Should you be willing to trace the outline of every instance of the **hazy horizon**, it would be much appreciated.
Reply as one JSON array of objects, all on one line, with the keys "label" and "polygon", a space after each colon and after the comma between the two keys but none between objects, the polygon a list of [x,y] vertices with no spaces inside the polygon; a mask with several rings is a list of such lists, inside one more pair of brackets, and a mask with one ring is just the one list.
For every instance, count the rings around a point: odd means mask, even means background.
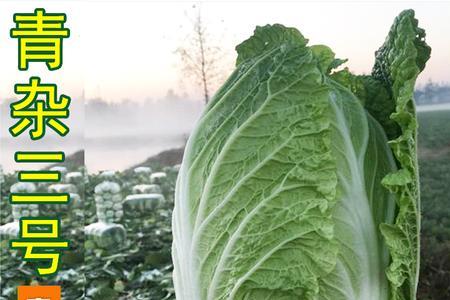
[{"label": "hazy horizon", "polygon": [[[31,12],[37,7],[34,1],[2,1],[0,5],[0,63],[2,70],[0,77],[0,95],[4,98],[14,97],[13,87],[15,83],[28,81],[30,75],[41,75],[45,81],[57,83],[60,91],[75,98],[84,94],[86,99],[101,98],[115,103],[127,99],[138,101],[163,98],[169,89],[174,89],[181,94],[186,93],[189,99],[201,99],[198,87],[188,80],[183,80],[179,58],[174,51],[184,43],[192,30],[192,23],[188,17],[195,15],[194,2],[184,1],[171,2],[135,1],[128,2],[116,1],[76,1],[76,7],[67,4],[75,1],[40,1],[38,6],[44,8],[49,12],[64,12],[68,15],[66,25],[71,31],[71,38],[64,40],[64,63],[62,69],[52,73],[39,64],[32,64],[28,72],[17,71],[17,40],[9,38],[9,31],[14,25],[12,18],[15,12]],[[374,51],[382,44],[395,17],[402,9],[414,8],[420,24],[427,32],[427,41],[434,50],[425,70],[417,80],[420,85],[431,79],[436,82],[450,82],[450,39],[446,38],[450,32],[449,12],[450,2],[385,1],[381,2],[362,1],[292,2],[232,2],[214,1],[201,4],[201,12],[212,44],[221,48],[225,54],[223,65],[224,73],[228,73],[233,67],[235,55],[234,46],[251,36],[255,26],[271,23],[280,23],[297,28],[310,40],[310,44],[326,44],[336,52],[337,57],[349,59],[347,66],[356,73],[369,73],[374,59]]]}]

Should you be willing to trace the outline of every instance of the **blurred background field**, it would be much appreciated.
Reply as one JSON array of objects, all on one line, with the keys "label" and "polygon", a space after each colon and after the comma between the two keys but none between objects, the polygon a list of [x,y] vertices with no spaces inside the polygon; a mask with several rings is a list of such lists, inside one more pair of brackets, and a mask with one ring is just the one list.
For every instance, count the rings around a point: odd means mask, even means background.
[{"label": "blurred background field", "polygon": [[438,110],[419,113],[419,158],[422,210],[422,236],[421,269],[418,299],[450,299],[450,110]]}]

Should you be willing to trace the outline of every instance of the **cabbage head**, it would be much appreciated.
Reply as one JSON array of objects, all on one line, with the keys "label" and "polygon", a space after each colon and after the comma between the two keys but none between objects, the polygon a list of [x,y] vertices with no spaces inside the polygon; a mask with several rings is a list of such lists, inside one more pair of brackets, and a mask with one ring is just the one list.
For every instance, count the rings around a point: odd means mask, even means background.
[{"label": "cabbage head", "polygon": [[375,53],[375,62],[371,75],[355,75],[343,66],[346,60],[338,59],[329,47],[322,45],[310,45],[298,30],[277,24],[257,27],[253,36],[236,47],[238,55],[235,70],[207,106],[187,144],[176,188],[175,207],[173,215],[173,253],[175,289],[177,300],[283,300],[312,299],[335,300],[415,300],[418,277],[420,213],[417,155],[417,121],[413,96],[415,81],[430,56],[430,49],[425,42],[425,31],[420,28],[412,10],[405,10],[396,18],[383,45]]}]

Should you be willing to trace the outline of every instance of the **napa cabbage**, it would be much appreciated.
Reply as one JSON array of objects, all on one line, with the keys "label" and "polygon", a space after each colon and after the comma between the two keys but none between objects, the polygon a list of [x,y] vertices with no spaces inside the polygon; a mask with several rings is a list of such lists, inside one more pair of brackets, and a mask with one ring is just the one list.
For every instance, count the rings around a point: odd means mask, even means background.
[{"label": "napa cabbage", "polygon": [[173,216],[173,244],[174,280],[177,300],[230,300],[234,299],[277,300],[311,299],[346,300],[412,300],[416,298],[419,258],[420,207],[416,145],[417,125],[413,95],[414,84],[430,55],[430,49],[425,42],[425,31],[420,28],[412,10],[405,10],[396,18],[383,45],[375,54],[375,63],[371,75],[355,75],[342,66],[346,60],[337,59],[329,47],[322,45],[310,45],[298,30],[277,24],[257,27],[253,36],[236,47],[238,53],[236,69],[210,102],[188,141],[177,183]]}]

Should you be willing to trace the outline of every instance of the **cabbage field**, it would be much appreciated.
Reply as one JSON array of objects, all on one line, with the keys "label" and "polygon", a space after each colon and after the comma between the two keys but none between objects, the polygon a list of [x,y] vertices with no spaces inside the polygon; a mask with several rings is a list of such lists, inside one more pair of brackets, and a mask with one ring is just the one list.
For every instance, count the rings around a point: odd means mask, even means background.
[{"label": "cabbage field", "polygon": [[[83,167],[70,163],[65,166],[53,167],[66,174],[63,184],[49,185],[40,184],[36,186],[16,183],[16,175],[10,174],[2,176],[1,226],[0,231],[2,236],[1,259],[1,299],[16,299],[16,286],[26,284],[55,284],[62,285],[63,299],[174,299],[171,275],[172,268],[170,250],[172,241],[171,232],[171,215],[177,167],[140,167],[124,172],[105,171],[99,174],[86,175]],[[14,220],[22,216],[34,215],[38,213],[45,216],[57,215],[62,216],[62,229],[63,237],[71,241],[71,249],[62,256],[61,269],[57,276],[44,281],[35,277],[33,268],[30,264],[22,262],[19,252],[8,250],[8,239],[17,235],[17,230],[14,226]],[[12,211],[8,201],[9,191],[16,189],[24,191],[49,191],[68,192],[71,196],[70,209],[58,210],[51,206],[41,207],[38,212],[36,207],[22,207],[20,211]]]},{"label": "cabbage field", "polygon": [[[16,299],[15,286],[23,284],[59,284],[63,286],[63,297],[68,300],[77,299],[175,299],[172,279],[171,246],[172,242],[171,223],[175,184],[179,166],[174,164],[182,158],[177,153],[171,160],[171,165],[165,165],[167,160],[152,159],[138,167],[120,172],[109,171],[96,174],[87,174],[80,163],[69,158],[67,165],[55,167],[66,175],[63,184],[50,186],[41,184],[33,187],[16,184],[16,174],[1,174],[1,231],[2,236],[1,259],[1,299]],[[450,111],[423,112],[419,114],[419,144],[422,208],[422,247],[421,270],[418,299],[425,300],[450,299],[450,121]],[[63,254],[61,270],[56,277],[43,281],[34,277],[32,265],[22,262],[19,253],[8,249],[7,240],[16,234],[13,224],[14,217],[34,215],[38,212],[42,215],[61,215],[64,237],[72,241],[71,250]],[[70,209],[57,210],[53,207],[26,207],[13,211],[7,201],[11,189],[25,190],[29,189],[71,192],[72,200]]]}]

